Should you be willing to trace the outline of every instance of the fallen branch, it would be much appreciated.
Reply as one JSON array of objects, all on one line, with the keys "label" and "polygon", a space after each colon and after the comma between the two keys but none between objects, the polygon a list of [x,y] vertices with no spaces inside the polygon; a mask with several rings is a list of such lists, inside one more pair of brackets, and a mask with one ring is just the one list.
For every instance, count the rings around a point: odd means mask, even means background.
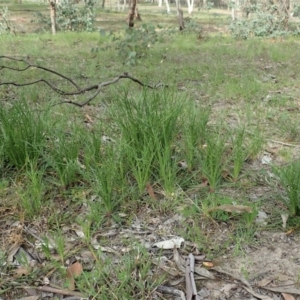
[{"label": "fallen branch", "polygon": [[39,287],[31,286],[26,286],[22,287],[25,289],[28,288],[35,289],[44,292],[48,292],[52,293],[57,294],[68,296],[74,296],[82,298],[84,298],[84,295],[78,292],[71,291],[67,290],[64,290],[56,288],[49,286],[37,286]]},{"label": "fallen branch", "polygon": [[154,89],[161,87],[168,87],[162,84],[158,84],[153,86],[145,83],[134,77],[133,77],[126,72],[120,75],[109,81],[104,82],[81,88],[70,78],[58,72],[45,67],[32,64],[25,60],[6,56],[0,56],[0,59],[6,59],[25,63],[27,66],[21,69],[0,65],[0,71],[4,69],[20,72],[26,71],[31,68],[36,68],[51,73],[60,77],[66,80],[74,86],[77,89],[73,91],[65,91],[56,87],[52,83],[47,80],[43,78],[30,82],[25,83],[9,82],[0,82],[0,86],[3,85],[11,85],[20,87],[34,85],[42,82],[49,86],[52,90],[59,94],[63,96],[69,96],[80,95],[93,90],[96,90],[96,92],[86,100],[82,103],[75,102],[71,100],[65,100],[60,102],[54,105],[63,104],[71,104],[80,107],[82,107],[86,105],[95,98],[97,97],[103,87],[116,83],[121,79],[128,79],[138,84],[143,87]]},{"label": "fallen branch", "polygon": [[270,139],[267,140],[273,143],[276,143],[284,146],[291,147],[296,147],[296,148],[300,147],[300,145],[298,144],[294,144],[283,142]]},{"label": "fallen branch", "polygon": [[[28,70],[30,68],[35,68],[43,70],[54,74],[67,80],[79,90],[80,90],[79,86],[71,79],[66,76],[48,68],[41,66],[29,63],[29,62],[23,59],[20,59],[12,57],[4,56],[0,56],[0,59],[6,59],[21,62],[22,62],[28,65],[25,68],[21,69],[14,68],[2,65],[0,65],[0,70],[5,69],[21,72]],[[46,80],[41,79],[31,83],[20,85],[10,83],[17,86],[22,86],[34,84],[38,82],[43,81],[49,85],[51,87],[53,86],[48,84]],[[4,84],[8,84],[6,83],[0,83],[0,85]]]}]

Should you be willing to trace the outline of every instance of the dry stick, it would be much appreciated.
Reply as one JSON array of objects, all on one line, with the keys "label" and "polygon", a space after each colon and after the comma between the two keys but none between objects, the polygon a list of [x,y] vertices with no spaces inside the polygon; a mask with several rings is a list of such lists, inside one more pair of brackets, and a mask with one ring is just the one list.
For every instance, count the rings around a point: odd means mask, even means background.
[{"label": "dry stick", "polygon": [[27,86],[36,84],[40,82],[44,82],[46,84],[52,89],[56,92],[62,95],[65,95],[65,93],[64,91],[59,89],[54,86],[49,82],[48,81],[43,79],[41,79],[31,82],[19,84],[20,83],[10,82],[0,82],[0,86],[2,85],[6,85],[23,86]]},{"label": "dry stick", "polygon": [[64,295],[69,296],[75,296],[79,297],[84,298],[84,295],[78,292],[71,291],[67,290],[63,290],[55,288],[48,286],[41,286],[37,287],[33,286],[23,286],[23,288],[29,288],[36,289],[40,291],[47,292]]},{"label": "dry stick", "polygon": [[[123,73],[125,74],[120,75],[112,80],[85,88],[85,89],[77,93],[69,93],[69,95],[72,95],[80,94],[90,90],[97,89],[96,93],[90,97],[84,102],[82,103],[78,103],[71,100],[67,100],[60,102],[56,104],[55,105],[67,103],[68,104],[72,104],[79,107],[82,107],[87,104],[95,98],[100,92],[101,88],[115,83],[122,79],[126,78],[131,80],[139,84],[144,87],[147,87],[153,89],[158,87],[161,85],[154,86],[148,85],[143,83],[139,80],[131,76],[127,73]],[[68,95],[68,94],[65,93],[65,95]]]},{"label": "dry stick", "polygon": [[296,148],[300,147],[300,145],[287,143],[283,142],[270,139],[268,139],[268,141],[279,144],[285,146],[292,147],[296,147]]},{"label": "dry stick", "polygon": [[[296,147],[296,148],[300,147],[300,145],[288,143],[274,140],[270,139],[267,139],[268,141],[279,144],[285,146],[292,147]],[[249,131],[247,129],[246,132],[252,135],[253,135],[255,134]]]},{"label": "dry stick", "polygon": [[76,90],[80,90],[79,86],[71,79],[66,76],[48,68],[41,66],[32,64],[23,59],[21,59],[5,56],[0,56],[0,59],[5,59],[12,60],[16,61],[23,62],[28,65],[28,66],[23,69],[18,69],[5,66],[0,66],[0,70],[3,69],[7,69],[15,71],[21,71],[19,72],[25,71],[31,67],[34,68],[40,69],[54,74],[67,80],[68,81],[78,89]]},{"label": "dry stick", "polygon": [[[125,73],[118,76],[110,81],[105,82],[89,86],[90,87],[87,87],[75,92],[64,92],[64,95],[77,95],[82,94],[88,91],[90,91],[96,89],[98,90],[96,93],[97,95],[99,92],[99,88],[100,89],[103,87],[113,84],[117,82],[121,79],[129,79],[135,82],[144,87],[150,88],[151,89],[155,89],[166,85],[159,84],[154,86],[146,84],[145,84],[139,80],[133,77],[126,72]],[[78,103],[75,103],[71,101],[64,101],[60,103],[70,103],[76,105],[78,105]],[[91,96],[94,97],[96,96]]]}]

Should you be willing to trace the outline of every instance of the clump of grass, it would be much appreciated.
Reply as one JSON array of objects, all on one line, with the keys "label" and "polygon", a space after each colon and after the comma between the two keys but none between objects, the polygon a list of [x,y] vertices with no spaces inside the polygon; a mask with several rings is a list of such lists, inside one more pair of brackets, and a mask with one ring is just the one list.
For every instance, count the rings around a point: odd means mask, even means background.
[{"label": "clump of grass", "polygon": [[132,98],[126,93],[120,96],[112,107],[110,113],[121,134],[121,143],[123,146],[123,158],[127,163],[127,168],[132,174],[138,185],[140,192],[144,190],[146,182],[153,178],[162,182],[170,187],[170,179],[174,183],[173,168],[171,159],[176,136],[180,125],[180,116],[183,112],[184,101],[180,99],[173,93],[169,91],[147,91],[145,90],[136,97]]},{"label": "clump of grass", "polygon": [[44,155],[44,159],[48,167],[55,177],[57,177],[58,181],[56,184],[64,188],[68,188],[69,185],[75,182],[79,177],[81,173],[82,169],[81,170],[82,165],[80,161],[80,152],[84,139],[82,132],[78,130],[70,134],[61,130],[56,130],[49,139],[47,152]]},{"label": "clump of grass", "polygon": [[32,162],[36,162],[41,156],[42,151],[45,145],[45,134],[48,129],[47,125],[48,115],[48,111],[40,112],[35,112],[33,108],[30,108],[28,104],[24,101],[20,101],[15,103],[11,109],[0,107],[0,137],[3,141],[2,148],[4,159],[10,165],[19,169],[20,169]]},{"label": "clump of grass", "polygon": [[182,147],[186,158],[189,170],[193,170],[192,169],[198,162],[197,156],[198,158],[199,147],[202,147],[205,142],[207,131],[207,125],[210,115],[210,108],[196,108],[192,103],[187,111],[184,124],[183,135],[184,133],[183,143]]},{"label": "clump of grass", "polygon": [[85,134],[85,138],[83,158],[83,165],[86,167],[87,173],[91,167],[93,167],[102,161],[103,156],[102,155],[101,149],[102,145],[102,138],[101,140],[102,133],[102,129],[100,124],[99,128],[94,129],[94,131],[87,134]]},{"label": "clump of grass", "polygon": [[153,277],[151,269],[152,265],[152,260],[146,249],[145,249],[139,245],[135,245],[131,255],[125,255],[119,258],[117,264],[108,258],[100,265],[96,265],[91,272],[83,272],[82,276],[76,280],[76,284],[80,291],[81,291],[89,297],[100,298],[104,300],[115,299],[150,299],[152,294],[159,285],[162,284],[165,279],[162,274],[155,274]]},{"label": "clump of grass", "polygon": [[123,147],[124,160],[127,161],[128,166],[129,164],[130,171],[135,179],[138,187],[139,193],[143,192],[146,184],[150,179],[153,167],[152,163],[153,163],[155,152],[155,145],[149,141],[140,146],[139,154],[137,156],[136,150],[131,146],[127,144],[124,144]]},{"label": "clump of grass", "polygon": [[21,187],[18,188],[18,194],[21,200],[21,205],[25,213],[25,216],[32,219],[39,215],[41,209],[44,205],[44,194],[45,188],[43,179],[44,173],[41,169],[38,171],[37,166],[32,163],[31,162],[26,171],[25,175],[25,179]]},{"label": "clump of grass", "polygon": [[232,147],[232,159],[233,163],[232,176],[233,181],[237,181],[244,163],[247,157],[247,152],[245,148],[245,128],[240,128],[236,130],[235,131],[235,135],[233,135],[231,139]]},{"label": "clump of grass", "polygon": [[96,224],[100,223],[107,217],[113,217],[121,202],[126,195],[125,188],[125,175],[122,169],[122,162],[119,156],[119,149],[114,145],[107,145],[103,151],[101,161],[93,166],[90,166],[90,172],[86,174],[86,178],[90,183],[93,192],[97,197],[94,201],[90,203],[90,221]]},{"label": "clump of grass", "polygon": [[155,143],[156,149],[160,149],[160,151],[156,151],[157,155],[156,159],[157,159],[158,170],[156,179],[161,182],[161,184],[166,192],[166,196],[171,196],[175,189],[177,180],[177,170],[178,170],[176,162],[176,156],[173,156],[173,152],[172,145],[166,143],[165,147],[161,147],[161,144],[157,141],[156,145]]},{"label": "clump of grass", "polygon": [[280,184],[282,185],[287,195],[287,199],[283,198],[287,205],[290,213],[293,216],[300,216],[300,184],[299,186],[300,178],[300,160],[298,160],[292,163],[291,163],[286,166],[282,167],[274,167],[273,169],[274,173],[278,176]]},{"label": "clump of grass", "polygon": [[261,152],[265,143],[265,138],[264,138],[262,129],[260,126],[256,126],[252,134],[250,135],[249,140],[247,144],[248,151],[247,152],[247,159],[251,159],[249,160],[255,159],[257,155]]},{"label": "clump of grass", "polygon": [[227,164],[227,159],[224,157],[226,145],[225,142],[227,137],[212,133],[207,136],[206,144],[201,148],[200,157],[201,171],[207,180],[211,191],[211,192],[215,192],[220,183],[222,177],[222,173],[225,168]]},{"label": "clump of grass", "polygon": [[297,118],[293,118],[287,114],[283,114],[279,117],[278,122],[278,126],[279,130],[283,133],[284,137],[287,141],[293,142],[297,142],[299,139],[299,126],[300,124],[298,119]]}]

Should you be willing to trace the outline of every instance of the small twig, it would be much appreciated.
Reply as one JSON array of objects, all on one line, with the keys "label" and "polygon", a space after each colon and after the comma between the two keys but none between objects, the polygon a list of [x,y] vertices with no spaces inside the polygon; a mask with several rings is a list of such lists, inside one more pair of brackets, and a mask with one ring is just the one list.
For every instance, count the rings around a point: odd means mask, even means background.
[{"label": "small twig", "polygon": [[[279,144],[290,147],[300,147],[300,145],[292,144],[284,142],[274,140],[270,139],[266,139],[270,142],[271,142]],[[246,132],[252,135],[256,135],[255,134],[247,130],[246,131]]]},{"label": "small twig", "polygon": [[19,86],[19,87],[32,85],[36,84],[40,82],[44,82],[46,84],[52,89],[56,92],[62,95],[65,95],[65,93],[64,91],[59,89],[54,86],[49,82],[48,81],[43,79],[38,79],[40,80],[32,81],[34,82],[22,83],[8,82],[0,82],[0,86],[3,85],[10,85]]},{"label": "small twig", "polygon": [[282,145],[290,147],[296,147],[296,148],[300,147],[300,145],[287,143],[279,141],[268,139],[268,141]]}]

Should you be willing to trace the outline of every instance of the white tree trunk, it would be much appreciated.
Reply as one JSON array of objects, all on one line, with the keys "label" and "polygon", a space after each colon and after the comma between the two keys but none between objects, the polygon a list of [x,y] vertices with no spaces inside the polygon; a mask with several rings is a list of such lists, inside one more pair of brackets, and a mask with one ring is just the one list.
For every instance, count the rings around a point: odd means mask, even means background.
[{"label": "white tree trunk", "polygon": [[126,2],[126,0],[124,0],[123,7],[123,12],[125,10]]},{"label": "white tree trunk", "polygon": [[177,16],[179,16],[179,12],[180,6],[179,0],[175,0],[177,11]]},{"label": "white tree trunk", "polygon": [[187,0],[188,10],[188,14],[190,15],[192,13],[194,4],[194,0]]},{"label": "white tree trunk", "polygon": [[232,6],[231,11],[231,17],[234,22],[235,19],[235,8],[236,7]]},{"label": "white tree trunk", "polygon": [[158,7],[162,7],[162,0],[158,0]]},{"label": "white tree trunk", "polygon": [[167,13],[170,14],[170,6],[168,1],[170,0],[165,0],[166,5]]}]

